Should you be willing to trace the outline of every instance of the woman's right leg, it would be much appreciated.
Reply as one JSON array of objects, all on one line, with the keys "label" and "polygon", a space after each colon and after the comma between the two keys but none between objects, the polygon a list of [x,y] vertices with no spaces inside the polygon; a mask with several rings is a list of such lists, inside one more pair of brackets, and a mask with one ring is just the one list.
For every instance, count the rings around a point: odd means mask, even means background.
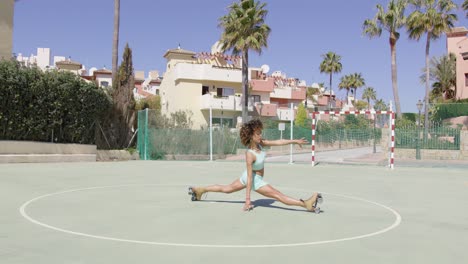
[{"label": "woman's right leg", "polygon": [[214,192],[231,193],[239,191],[245,188],[245,187],[241,182],[239,179],[237,179],[228,185],[213,185],[205,187],[204,188],[205,192]]},{"label": "woman's right leg", "polygon": [[212,185],[204,187],[190,187],[195,194],[197,200],[201,200],[202,193],[203,194],[207,192],[214,192],[231,193],[239,191],[245,188],[245,187],[238,178],[234,181],[228,185],[222,185],[216,184],[218,185]]}]

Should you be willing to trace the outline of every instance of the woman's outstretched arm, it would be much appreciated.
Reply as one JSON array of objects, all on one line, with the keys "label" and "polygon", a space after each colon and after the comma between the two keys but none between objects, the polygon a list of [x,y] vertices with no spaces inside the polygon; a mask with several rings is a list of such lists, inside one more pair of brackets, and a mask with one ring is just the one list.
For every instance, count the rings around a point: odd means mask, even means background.
[{"label": "woman's outstretched arm", "polygon": [[279,146],[292,144],[296,144],[300,146],[304,145],[302,144],[306,144],[309,142],[304,138],[300,138],[302,139],[296,139],[290,140],[286,139],[274,140],[263,140],[262,143],[263,146]]}]

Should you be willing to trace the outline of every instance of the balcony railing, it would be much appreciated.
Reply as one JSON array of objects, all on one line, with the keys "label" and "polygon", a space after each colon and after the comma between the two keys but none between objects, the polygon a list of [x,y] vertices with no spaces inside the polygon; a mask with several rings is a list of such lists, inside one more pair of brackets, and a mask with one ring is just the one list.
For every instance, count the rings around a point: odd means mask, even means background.
[{"label": "balcony railing", "polygon": [[305,88],[296,88],[286,87],[284,88],[275,88],[273,92],[270,93],[270,97],[273,98],[291,99],[304,100],[305,100],[306,96],[306,93]]},{"label": "balcony railing", "polygon": [[[205,94],[200,97],[201,103],[201,109],[203,110],[210,109],[210,105],[213,110],[237,111],[242,111],[242,106],[243,104],[242,97],[233,95],[224,97],[216,97],[210,94]],[[250,97],[248,104],[248,111],[253,111],[253,101]]]},{"label": "balcony railing", "polygon": [[274,91],[274,80],[273,78],[269,78],[265,80],[251,80],[252,90],[252,91],[263,92],[270,92],[270,93]]},{"label": "balcony railing", "polygon": [[291,99],[305,100],[306,96],[306,89],[304,88],[293,88],[291,94]]},{"label": "balcony railing", "polygon": [[179,63],[175,65],[173,72],[174,76],[174,80],[184,79],[195,80],[201,80],[216,81],[229,82],[240,83],[242,75],[240,70],[236,69],[224,68],[216,68],[211,65],[207,64],[195,64],[183,63]]}]

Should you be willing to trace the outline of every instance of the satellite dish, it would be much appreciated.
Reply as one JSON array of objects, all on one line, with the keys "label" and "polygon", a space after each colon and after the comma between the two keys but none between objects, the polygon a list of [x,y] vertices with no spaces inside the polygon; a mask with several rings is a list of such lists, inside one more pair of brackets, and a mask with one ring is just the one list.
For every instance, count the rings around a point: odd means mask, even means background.
[{"label": "satellite dish", "polygon": [[211,49],[211,53],[215,54],[216,53],[223,53],[222,50],[222,46],[220,42],[218,41],[217,41],[213,44],[215,45],[212,45]]},{"label": "satellite dish", "polygon": [[93,67],[89,69],[89,75],[92,76],[93,76],[95,70],[96,72],[97,68]]},{"label": "satellite dish", "polygon": [[265,74],[269,72],[270,68],[268,65],[265,64],[261,66],[262,72]]}]

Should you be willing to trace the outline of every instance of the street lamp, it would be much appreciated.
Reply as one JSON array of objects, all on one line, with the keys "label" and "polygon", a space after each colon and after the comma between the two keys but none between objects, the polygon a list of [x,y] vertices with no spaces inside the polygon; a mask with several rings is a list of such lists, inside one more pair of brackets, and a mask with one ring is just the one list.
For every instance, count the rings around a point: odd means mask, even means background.
[{"label": "street lamp", "polygon": [[421,109],[422,111],[423,104],[421,100],[418,100],[418,103],[416,105],[418,109],[419,113],[418,114],[418,126],[419,126],[421,122],[421,117],[420,119],[421,113]]},{"label": "street lamp", "polygon": [[420,100],[419,99],[416,105],[418,109],[418,115],[417,132],[417,138],[416,155],[416,159],[420,160],[421,158],[420,142],[420,134],[421,112],[423,105],[422,101]]}]

